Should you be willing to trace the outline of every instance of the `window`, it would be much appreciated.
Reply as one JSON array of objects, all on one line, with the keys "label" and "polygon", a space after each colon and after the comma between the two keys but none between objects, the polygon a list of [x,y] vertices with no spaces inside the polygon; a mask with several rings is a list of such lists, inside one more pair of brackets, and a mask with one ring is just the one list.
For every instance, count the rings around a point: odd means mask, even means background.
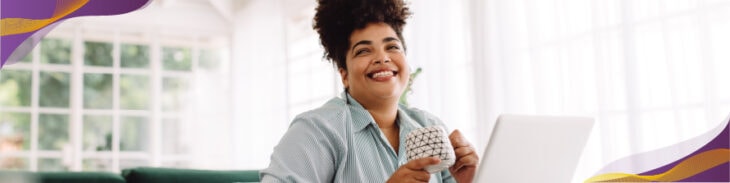
[{"label": "window", "polygon": [[[178,37],[169,39],[162,36],[139,37],[139,33],[129,33],[116,30],[100,32],[79,28],[71,31],[55,31],[41,41],[35,49],[19,63],[5,66],[0,73],[0,115],[0,170],[61,171],[118,171],[122,169],[140,166],[168,166],[184,168],[194,163],[190,156],[191,140],[179,137],[185,133],[185,123],[195,123],[184,119],[193,118],[194,104],[188,100],[198,80],[194,79],[200,76],[217,77],[227,77],[225,56],[226,44],[210,43],[208,39],[188,38],[181,42]],[[228,92],[216,89],[202,90],[224,98]]]},{"label": "window", "polygon": [[287,76],[288,110],[288,121],[290,121],[297,115],[303,112],[314,109],[322,105],[331,98],[338,95],[343,91],[339,77],[339,73],[336,72],[336,67],[323,58],[323,49],[319,46],[319,41],[318,34],[311,29],[310,20],[314,11],[301,12],[301,17],[295,16],[290,17],[286,27],[287,72]]}]

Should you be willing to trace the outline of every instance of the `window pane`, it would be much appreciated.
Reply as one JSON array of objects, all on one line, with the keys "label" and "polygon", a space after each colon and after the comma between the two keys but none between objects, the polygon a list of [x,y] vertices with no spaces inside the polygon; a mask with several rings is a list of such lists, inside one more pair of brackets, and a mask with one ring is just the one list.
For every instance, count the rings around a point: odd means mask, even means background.
[{"label": "window pane", "polygon": [[149,139],[148,135],[147,126],[147,118],[143,117],[134,117],[130,116],[128,117],[122,117],[121,121],[120,138],[120,149],[123,151],[147,151],[147,143]]},{"label": "window pane", "polygon": [[35,51],[31,50],[32,51],[28,52],[26,56],[22,58],[20,62],[25,63],[31,63],[33,59],[33,52]]},{"label": "window pane", "polygon": [[41,63],[64,64],[70,64],[71,45],[71,41],[62,39],[44,38],[41,42]]},{"label": "window pane", "polygon": [[39,117],[39,149],[44,150],[62,150],[63,146],[67,144],[69,140],[68,130],[69,132],[68,123],[68,115],[50,114],[40,114]]},{"label": "window pane", "polygon": [[210,70],[217,70],[220,65],[221,59],[220,52],[213,50],[204,49],[200,51],[200,53],[199,64],[200,68]]},{"label": "window pane", "polygon": [[178,111],[182,108],[183,102],[186,97],[186,94],[188,90],[188,84],[186,80],[179,78],[163,78],[162,97],[162,111]]},{"label": "window pane", "polygon": [[0,144],[2,144],[2,147],[0,147],[0,151],[5,152],[10,152],[22,150],[29,150],[30,144],[30,114],[26,113],[6,113],[0,113]]},{"label": "window pane", "polygon": [[111,43],[99,42],[84,42],[85,47],[84,60],[84,65],[97,66],[112,66],[112,52],[113,46]]},{"label": "window pane", "polygon": [[69,98],[70,86],[69,73],[57,72],[40,72],[40,86],[39,105],[42,107],[69,107]]},{"label": "window pane", "polygon": [[149,83],[150,81],[148,76],[138,75],[120,75],[120,107],[123,109],[148,109],[149,103],[149,97],[151,93],[149,90]]},{"label": "window pane", "polygon": [[112,74],[84,74],[84,108],[107,109],[112,109]]},{"label": "window pane", "polygon": [[0,94],[0,106],[30,106],[31,84],[31,71],[19,70],[3,70],[0,74],[0,91],[3,91]]},{"label": "window pane", "polygon": [[28,160],[27,158],[7,156],[0,156],[0,170],[28,170]]},{"label": "window pane", "polygon": [[132,68],[147,68],[149,64],[149,47],[145,45],[125,44],[121,44],[121,67]]},{"label": "window pane", "polygon": [[148,160],[140,159],[121,159],[119,163],[120,163],[120,168],[121,170],[126,169],[141,167],[145,167],[150,166],[150,164]]},{"label": "window pane", "polygon": [[180,140],[180,133],[181,127],[179,121],[175,119],[163,119],[162,122],[162,151],[163,154],[182,154],[187,153],[187,147]]},{"label": "window pane", "polygon": [[112,145],[112,117],[108,115],[85,115],[83,119],[83,149],[86,151],[111,151]]},{"label": "window pane", "polygon": [[82,163],[83,165],[83,171],[111,171],[112,169],[112,163],[111,159],[84,159]]},{"label": "window pane", "polygon": [[187,48],[177,48],[163,47],[163,68],[166,70],[182,70],[187,71],[191,70],[192,57],[191,54],[191,49]]},{"label": "window pane", "polygon": [[69,170],[67,166],[63,165],[63,161],[61,159],[55,158],[40,158],[38,161],[38,169],[39,171],[48,172],[60,172],[67,171]]}]

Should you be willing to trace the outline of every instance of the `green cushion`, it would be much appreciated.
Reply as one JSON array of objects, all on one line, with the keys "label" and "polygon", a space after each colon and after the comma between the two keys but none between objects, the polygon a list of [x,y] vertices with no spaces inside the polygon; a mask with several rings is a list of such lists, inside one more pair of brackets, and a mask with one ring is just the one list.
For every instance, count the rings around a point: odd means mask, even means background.
[{"label": "green cushion", "polygon": [[128,183],[203,183],[201,182],[210,183],[223,183],[246,182],[259,182],[258,170],[221,171],[219,170],[201,170],[183,169],[161,168],[148,168],[140,168],[126,169],[122,171],[122,174]]},{"label": "green cushion", "polygon": [[38,172],[37,175],[41,183],[124,183],[125,181],[123,177],[117,174],[106,172]]}]

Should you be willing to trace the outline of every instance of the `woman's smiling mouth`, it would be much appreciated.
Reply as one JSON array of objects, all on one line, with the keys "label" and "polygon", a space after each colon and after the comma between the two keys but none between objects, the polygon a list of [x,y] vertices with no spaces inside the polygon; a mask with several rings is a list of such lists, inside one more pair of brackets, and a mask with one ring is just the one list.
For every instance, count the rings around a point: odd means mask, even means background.
[{"label": "woman's smiling mouth", "polygon": [[386,81],[393,77],[397,75],[398,73],[397,71],[389,70],[378,70],[380,71],[375,71],[367,74],[368,77],[377,81]]}]

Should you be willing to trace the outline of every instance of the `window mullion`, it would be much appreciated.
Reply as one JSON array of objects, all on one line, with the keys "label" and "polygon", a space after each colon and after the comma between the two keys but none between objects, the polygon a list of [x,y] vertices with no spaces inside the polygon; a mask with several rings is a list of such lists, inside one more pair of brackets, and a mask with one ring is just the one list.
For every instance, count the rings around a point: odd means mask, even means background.
[{"label": "window mullion", "polygon": [[161,108],[160,99],[162,87],[162,76],[161,51],[162,51],[159,39],[155,38],[155,36],[148,36],[153,38],[150,48],[150,56],[149,60],[151,72],[150,79],[151,85],[150,83],[151,91],[150,103],[151,115],[148,124],[150,127],[148,132],[151,139],[150,150],[152,156],[151,159],[151,166],[156,167],[161,165],[161,135],[159,134],[161,127]]},{"label": "window mullion", "polygon": [[112,90],[112,107],[113,111],[112,134],[112,171],[119,172],[120,166],[119,154],[120,148],[120,117],[119,113],[120,99],[120,47],[119,32],[118,30],[114,32],[114,38],[112,56],[113,69]]},{"label": "window mullion", "polygon": [[33,56],[32,63],[31,90],[31,107],[30,144],[30,151],[29,162],[31,171],[38,171],[38,160],[37,156],[39,135],[38,131],[39,129],[39,124],[38,120],[39,116],[39,100],[40,78],[40,49],[35,49],[32,52]]},{"label": "window mullion", "polygon": [[[71,52],[71,62],[72,66],[70,90],[70,98],[71,116],[69,117],[70,123],[70,139],[72,148],[70,154],[73,163],[70,169],[72,171],[82,171],[82,154],[83,146],[82,148],[83,118],[83,62],[84,46],[81,28],[76,28],[74,32],[73,41]],[[64,156],[67,156],[66,152],[64,152]]]}]

